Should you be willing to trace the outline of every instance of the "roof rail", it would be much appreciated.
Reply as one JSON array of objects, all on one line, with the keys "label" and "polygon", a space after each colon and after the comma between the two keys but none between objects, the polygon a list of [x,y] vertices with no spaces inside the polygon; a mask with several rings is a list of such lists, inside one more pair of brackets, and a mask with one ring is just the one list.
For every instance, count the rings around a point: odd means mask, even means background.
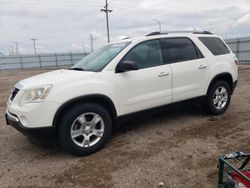
[{"label": "roof rail", "polygon": [[209,31],[194,31],[193,34],[208,34],[212,35],[213,33]]},{"label": "roof rail", "polygon": [[[146,35],[147,36],[148,36],[158,35],[164,34],[160,32],[158,31],[154,32],[152,32]],[[164,33],[165,34],[166,34],[168,33]]]},{"label": "roof rail", "polygon": [[201,34],[214,34],[209,31],[171,31],[163,32],[155,31],[157,32],[152,32],[146,35],[147,36],[160,35],[174,33],[186,33]]}]

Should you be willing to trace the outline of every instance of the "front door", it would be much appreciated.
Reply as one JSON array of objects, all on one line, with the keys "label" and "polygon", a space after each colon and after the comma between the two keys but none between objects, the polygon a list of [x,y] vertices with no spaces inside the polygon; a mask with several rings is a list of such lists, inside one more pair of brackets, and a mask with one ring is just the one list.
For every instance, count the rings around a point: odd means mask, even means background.
[{"label": "front door", "polygon": [[152,40],[144,42],[137,45],[125,55],[122,61],[127,60],[134,61],[139,69],[137,70],[119,73],[116,73],[115,77],[116,81],[116,95],[119,102],[119,111],[121,115],[155,107],[170,103],[171,103],[172,99],[172,86],[171,79],[172,75],[171,70],[169,65],[164,63],[160,42],[159,40]]}]

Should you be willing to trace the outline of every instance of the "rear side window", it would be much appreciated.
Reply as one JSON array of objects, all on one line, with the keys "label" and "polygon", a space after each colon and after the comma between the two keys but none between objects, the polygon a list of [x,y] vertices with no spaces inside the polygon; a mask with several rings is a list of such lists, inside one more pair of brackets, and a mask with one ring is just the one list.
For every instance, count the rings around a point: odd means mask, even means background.
[{"label": "rear side window", "polygon": [[200,41],[210,50],[212,54],[216,56],[217,55],[221,55],[230,53],[229,49],[227,47],[221,40],[221,39],[214,37],[199,37]]},{"label": "rear side window", "polygon": [[164,44],[164,50],[163,50],[168,63],[172,63],[186,61],[202,58],[204,58],[199,50],[190,39],[186,38],[168,38],[162,40]]}]

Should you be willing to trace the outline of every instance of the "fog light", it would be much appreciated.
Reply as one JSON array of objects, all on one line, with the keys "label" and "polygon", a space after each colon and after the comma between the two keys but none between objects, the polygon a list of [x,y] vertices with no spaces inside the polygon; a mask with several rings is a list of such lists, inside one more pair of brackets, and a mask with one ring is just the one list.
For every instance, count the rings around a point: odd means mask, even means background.
[{"label": "fog light", "polygon": [[23,115],[20,116],[20,121],[22,125],[27,126],[28,125],[27,120],[27,118]]}]

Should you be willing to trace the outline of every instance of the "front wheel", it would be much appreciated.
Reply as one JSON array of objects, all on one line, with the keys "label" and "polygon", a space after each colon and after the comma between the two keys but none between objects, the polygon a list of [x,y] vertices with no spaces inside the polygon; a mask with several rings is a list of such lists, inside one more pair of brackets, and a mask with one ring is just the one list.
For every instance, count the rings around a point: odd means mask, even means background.
[{"label": "front wheel", "polygon": [[92,103],[87,104],[83,104],[72,108],[67,111],[62,118],[60,122],[59,129],[59,141],[63,148],[68,151],[72,154],[80,156],[88,155],[97,151],[103,147],[107,141],[111,133],[112,127],[112,121],[109,114],[106,109],[99,105]]},{"label": "front wheel", "polygon": [[208,113],[212,115],[216,115],[223,114],[227,109],[230,103],[231,97],[231,90],[227,82],[226,82],[222,80],[220,81],[218,81],[212,85],[213,86],[209,89],[206,102],[206,106]]}]

